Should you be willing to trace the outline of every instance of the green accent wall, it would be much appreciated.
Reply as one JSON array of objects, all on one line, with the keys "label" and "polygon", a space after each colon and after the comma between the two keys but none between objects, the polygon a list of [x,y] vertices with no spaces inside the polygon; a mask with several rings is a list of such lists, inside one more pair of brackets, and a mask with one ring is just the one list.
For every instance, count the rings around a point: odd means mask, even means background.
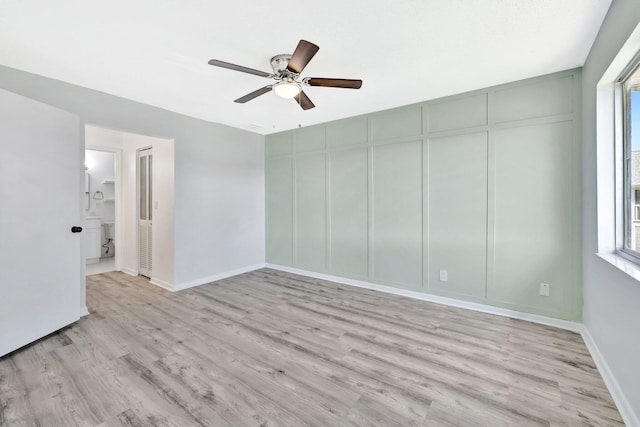
[{"label": "green accent wall", "polygon": [[[572,70],[418,104],[270,135],[266,137],[267,263],[564,319],[580,320],[582,307],[580,125],[580,70]],[[541,282],[551,284],[549,297],[538,295]],[[447,270],[447,281],[440,281],[440,270]]]}]

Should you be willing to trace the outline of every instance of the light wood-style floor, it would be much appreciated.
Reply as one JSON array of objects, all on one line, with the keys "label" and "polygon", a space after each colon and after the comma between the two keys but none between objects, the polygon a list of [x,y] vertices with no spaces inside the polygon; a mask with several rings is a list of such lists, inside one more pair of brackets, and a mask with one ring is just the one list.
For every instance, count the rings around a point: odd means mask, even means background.
[{"label": "light wood-style floor", "polygon": [[306,425],[447,426],[622,426],[621,418],[580,336],[555,328],[410,299],[265,269],[173,294],[123,273],[107,273],[88,277],[88,303],[91,314],[70,327],[0,360],[0,424],[23,426],[246,426]]}]

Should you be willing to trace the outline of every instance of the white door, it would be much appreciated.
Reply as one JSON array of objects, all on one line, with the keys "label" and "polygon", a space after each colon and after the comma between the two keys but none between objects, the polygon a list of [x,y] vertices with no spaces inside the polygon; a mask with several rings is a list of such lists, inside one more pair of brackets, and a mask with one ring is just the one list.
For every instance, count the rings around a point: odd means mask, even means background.
[{"label": "white door", "polygon": [[0,90],[0,356],[8,353],[78,320],[83,306],[84,285],[81,272],[81,234],[71,232],[72,227],[81,226],[83,155],[80,120],[77,116],[4,90]]},{"label": "white door", "polygon": [[147,277],[151,277],[152,271],[152,182],[153,156],[151,147],[146,149],[138,150],[138,190],[139,202],[138,206],[139,242],[139,273]]}]

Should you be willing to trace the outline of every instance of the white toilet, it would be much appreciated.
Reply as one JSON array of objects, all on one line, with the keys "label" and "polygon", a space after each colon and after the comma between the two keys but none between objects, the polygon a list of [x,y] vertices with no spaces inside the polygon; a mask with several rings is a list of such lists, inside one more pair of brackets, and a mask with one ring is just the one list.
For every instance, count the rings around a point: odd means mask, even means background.
[{"label": "white toilet", "polygon": [[115,256],[115,223],[112,221],[105,221],[102,223],[101,258],[107,258]]}]

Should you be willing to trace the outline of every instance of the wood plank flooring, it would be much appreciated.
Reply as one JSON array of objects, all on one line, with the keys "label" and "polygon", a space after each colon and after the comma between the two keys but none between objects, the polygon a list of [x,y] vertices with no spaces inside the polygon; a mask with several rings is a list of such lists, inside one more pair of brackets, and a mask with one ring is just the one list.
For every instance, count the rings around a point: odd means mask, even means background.
[{"label": "wood plank flooring", "polygon": [[527,322],[439,305],[264,269],[173,294],[122,272],[88,276],[87,298],[90,315],[65,329],[0,360],[0,426],[276,426],[281,425],[464,426],[623,426],[621,418],[579,334]]}]

